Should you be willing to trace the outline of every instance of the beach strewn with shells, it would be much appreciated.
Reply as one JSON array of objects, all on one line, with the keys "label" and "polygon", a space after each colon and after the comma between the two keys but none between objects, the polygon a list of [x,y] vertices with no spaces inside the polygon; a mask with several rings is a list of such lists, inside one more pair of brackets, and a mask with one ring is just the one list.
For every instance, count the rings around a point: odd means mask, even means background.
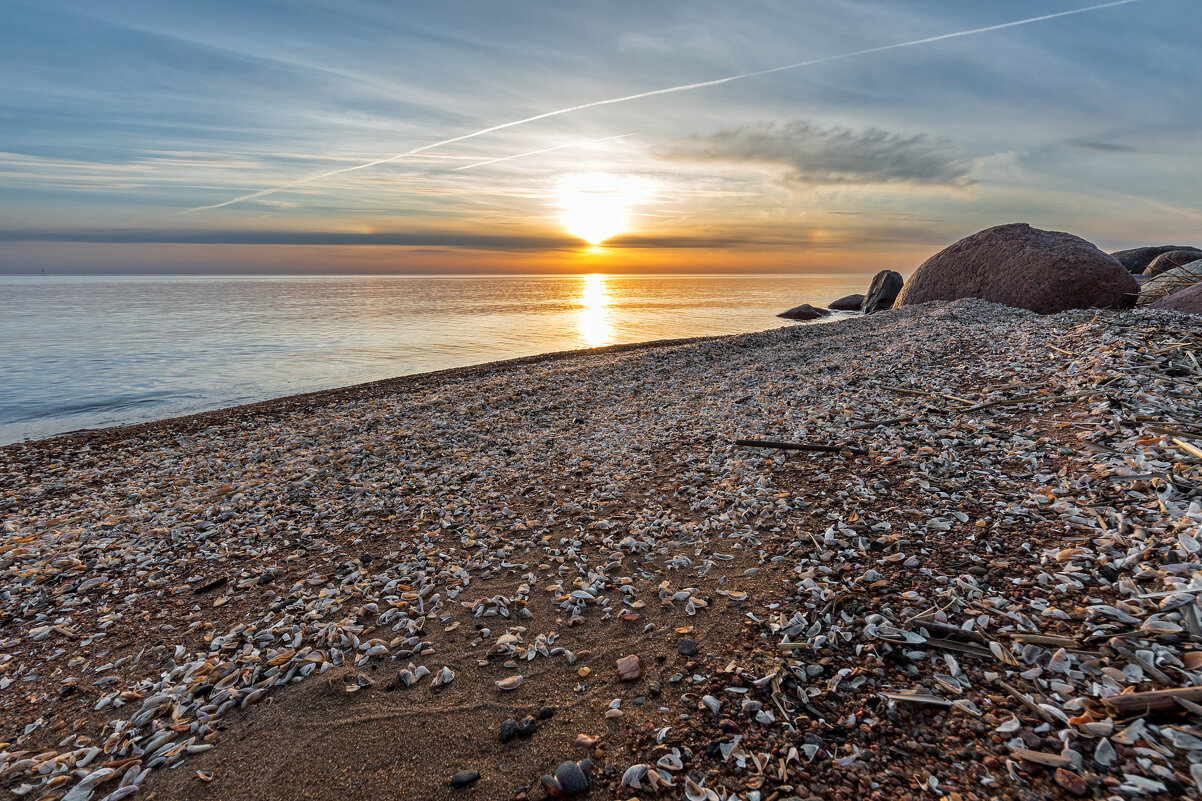
[{"label": "beach strewn with shells", "polygon": [[786,799],[1202,798],[1202,331],[1193,317],[1151,309],[1035,314],[971,299],[755,334],[580,353],[414,377],[125,429],[82,434],[0,449],[0,783],[20,799],[542,798],[587,792],[591,798]]}]

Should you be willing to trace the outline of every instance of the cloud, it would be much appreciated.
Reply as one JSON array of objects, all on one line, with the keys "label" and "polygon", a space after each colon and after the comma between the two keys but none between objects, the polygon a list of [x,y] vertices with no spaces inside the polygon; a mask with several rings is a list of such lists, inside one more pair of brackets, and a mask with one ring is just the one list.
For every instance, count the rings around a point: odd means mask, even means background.
[{"label": "cloud", "polygon": [[972,183],[970,163],[959,156],[947,140],[930,138],[923,134],[908,135],[872,128],[858,131],[841,127],[824,127],[805,121],[783,123],[765,122],[707,135],[690,137],[678,141],[660,155],[676,160],[785,167],[790,180],[813,185],[857,185],[899,183],[948,186],[964,186]]},{"label": "cloud", "polygon": [[[354,233],[331,231],[292,231],[262,230],[110,228],[90,230],[36,230],[0,229],[0,242],[36,242],[136,244],[376,246],[454,248],[506,251],[578,250],[584,245],[580,239],[566,235],[464,233],[451,231]],[[753,243],[743,236],[702,236],[625,234],[606,241],[606,247],[623,248],[699,248],[732,247]]]},{"label": "cloud", "polygon": [[1065,143],[1068,147],[1072,148],[1110,153],[1134,153],[1139,152],[1137,148],[1132,146],[1103,141],[1078,139],[1076,140],[1070,140]]}]

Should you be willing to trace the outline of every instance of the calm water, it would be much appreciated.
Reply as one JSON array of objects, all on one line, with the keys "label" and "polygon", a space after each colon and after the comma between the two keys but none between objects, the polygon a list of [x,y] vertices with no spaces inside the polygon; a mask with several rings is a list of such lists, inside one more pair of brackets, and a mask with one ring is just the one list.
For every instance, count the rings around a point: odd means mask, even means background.
[{"label": "calm water", "polygon": [[659,339],[757,331],[789,324],[773,315],[803,301],[818,305],[866,288],[871,276],[560,277],[144,277],[56,277],[0,276],[0,444],[75,430],[150,420],[330,387],[539,353]]}]

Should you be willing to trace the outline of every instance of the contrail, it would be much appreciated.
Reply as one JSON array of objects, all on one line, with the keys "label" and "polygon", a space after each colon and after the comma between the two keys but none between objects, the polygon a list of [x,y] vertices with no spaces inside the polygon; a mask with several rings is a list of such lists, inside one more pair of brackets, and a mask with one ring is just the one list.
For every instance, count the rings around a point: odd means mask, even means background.
[{"label": "contrail", "polygon": [[495,158],[455,168],[450,171],[460,171],[497,163],[570,148],[583,147],[593,144],[626,138],[637,135],[635,132],[585,141],[570,143],[503,157]]},{"label": "contrail", "polygon": [[675,86],[576,105],[500,124],[412,149],[395,155],[353,166],[330,171],[295,180],[275,187],[240,196],[220,203],[192,208],[185,211],[192,212],[218,208],[276,193],[300,185],[346,173],[396,161],[434,149],[506,129],[583,110],[656,96],[711,87],[750,78],[867,55],[985,33],[1140,2],[1144,0],[1117,0],[1111,2],[1004,23],[929,37],[906,42],[863,49],[730,76],[712,80]]}]

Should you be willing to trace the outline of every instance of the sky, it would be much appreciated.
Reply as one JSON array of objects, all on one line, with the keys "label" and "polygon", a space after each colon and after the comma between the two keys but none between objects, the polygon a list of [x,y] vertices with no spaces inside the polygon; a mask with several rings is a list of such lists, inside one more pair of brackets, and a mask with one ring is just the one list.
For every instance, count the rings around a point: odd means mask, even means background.
[{"label": "sky", "polygon": [[[0,272],[335,272],[366,273],[875,272],[886,267],[906,271],[960,236],[1012,221],[1077,234],[1108,250],[1143,244],[1202,244],[1202,47],[1202,1],[1144,0],[975,33],[969,31],[1090,7],[1088,0],[775,0],[607,0],[603,2],[269,0],[5,2],[0,19]],[[711,82],[692,88],[572,109],[658,90]]]}]

